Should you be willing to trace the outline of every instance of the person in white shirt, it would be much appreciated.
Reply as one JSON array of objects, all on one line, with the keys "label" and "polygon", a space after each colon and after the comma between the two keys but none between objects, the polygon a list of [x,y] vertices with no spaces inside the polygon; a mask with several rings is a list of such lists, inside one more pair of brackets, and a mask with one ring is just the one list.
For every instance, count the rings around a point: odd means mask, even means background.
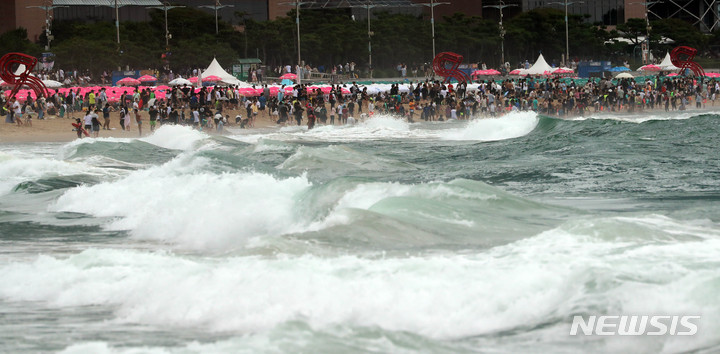
[{"label": "person in white shirt", "polygon": [[11,122],[13,122],[14,121],[18,126],[23,125],[22,115],[22,111],[21,106],[19,102],[16,98],[13,98],[12,109],[13,116],[11,118]]},{"label": "person in white shirt", "polygon": [[86,113],[85,117],[84,115],[84,128],[87,132],[91,132],[92,130],[92,112],[93,111],[89,110]]},{"label": "person in white shirt", "polygon": [[193,119],[193,124],[195,128],[198,128],[200,124],[200,117],[199,113],[197,109],[193,109],[192,113]]}]

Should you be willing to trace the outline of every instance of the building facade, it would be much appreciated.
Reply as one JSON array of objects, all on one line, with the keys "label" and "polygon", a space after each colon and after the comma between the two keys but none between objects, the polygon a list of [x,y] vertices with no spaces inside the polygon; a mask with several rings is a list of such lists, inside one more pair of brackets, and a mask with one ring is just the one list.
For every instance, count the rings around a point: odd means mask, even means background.
[{"label": "building facade", "polygon": [[[609,26],[614,26],[625,21],[625,6],[626,0],[591,0],[579,1],[567,0],[567,10],[569,14],[578,15],[589,15],[588,21],[591,23],[597,23]],[[522,7],[523,11],[529,11],[534,9],[547,7],[560,9],[564,11],[565,7],[565,0],[522,0]]]},{"label": "building facade", "polygon": [[31,41],[37,41],[45,28],[46,13],[44,9],[28,7],[29,6],[44,6],[47,0],[2,0],[0,3],[0,11],[3,15],[0,25],[0,34],[21,27],[27,29],[28,37]]}]

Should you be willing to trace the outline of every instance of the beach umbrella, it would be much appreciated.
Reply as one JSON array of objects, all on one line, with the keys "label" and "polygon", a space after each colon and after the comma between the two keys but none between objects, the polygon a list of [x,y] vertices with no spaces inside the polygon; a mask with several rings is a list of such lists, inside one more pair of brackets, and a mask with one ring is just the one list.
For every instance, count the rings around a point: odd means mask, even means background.
[{"label": "beach umbrella", "polygon": [[222,81],[222,78],[219,77],[214,75],[209,75],[211,76],[203,77],[202,80],[204,82],[217,82]]},{"label": "beach umbrella", "polygon": [[297,75],[292,73],[287,73],[280,76],[281,81],[286,79],[290,80],[294,80],[297,79]]},{"label": "beach umbrella", "polygon": [[563,74],[574,73],[574,70],[570,68],[564,67],[562,67],[557,69],[552,72],[554,74]]},{"label": "beach umbrella", "polygon": [[173,86],[186,85],[192,85],[192,82],[186,79],[181,78],[177,78],[169,82],[169,85]]},{"label": "beach umbrella", "polygon": [[704,77],[705,76],[711,78],[720,78],[720,73],[716,73],[708,72],[710,73],[705,73]]},{"label": "beach umbrella", "polygon": [[471,76],[483,76],[498,75],[502,74],[498,71],[493,69],[488,69],[486,70],[477,70],[472,73]]},{"label": "beach umbrella", "polygon": [[634,76],[628,73],[621,73],[615,76],[616,79],[627,78],[634,78]]},{"label": "beach umbrella", "polygon": [[671,73],[666,76],[668,77],[674,77],[680,75],[677,73]]},{"label": "beach umbrella", "polygon": [[153,82],[157,81],[157,78],[153,76],[149,75],[144,75],[140,77],[137,80],[144,83],[147,82]]},{"label": "beach umbrella", "polygon": [[117,80],[117,84],[127,86],[136,86],[140,84],[140,81],[130,77],[127,77],[118,81]]},{"label": "beach umbrella", "polygon": [[43,80],[43,85],[44,83],[46,87],[51,88],[58,88],[62,86],[62,83],[59,82],[54,80]]},{"label": "beach umbrella", "polygon": [[197,83],[198,79],[198,77],[192,77],[188,79],[188,80],[193,84]]},{"label": "beach umbrella", "polygon": [[630,69],[626,67],[622,66],[616,66],[618,67],[614,67],[610,69],[609,70],[609,71],[614,72],[621,72],[630,71]]},{"label": "beach umbrella", "polygon": [[516,69],[509,72],[509,75],[524,75],[525,71],[525,69]]},{"label": "beach umbrella", "polygon": [[[254,97],[255,96],[259,96],[257,89],[254,89],[250,87],[251,88],[241,88],[238,90],[241,95],[246,96]],[[259,91],[262,92],[262,90]]]},{"label": "beach umbrella", "polygon": [[637,69],[639,70],[636,71],[659,71],[663,70],[657,65],[651,64],[647,65],[645,65]]}]

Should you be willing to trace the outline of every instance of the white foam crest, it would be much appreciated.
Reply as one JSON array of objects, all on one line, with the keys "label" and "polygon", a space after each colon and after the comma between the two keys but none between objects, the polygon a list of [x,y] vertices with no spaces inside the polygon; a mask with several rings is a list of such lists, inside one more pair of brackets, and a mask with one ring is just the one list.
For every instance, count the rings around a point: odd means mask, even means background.
[{"label": "white foam crest", "polygon": [[314,169],[332,170],[345,171],[350,165],[354,169],[358,170],[373,171],[384,171],[413,170],[418,168],[410,164],[391,159],[380,157],[370,154],[363,153],[352,149],[344,145],[331,145],[317,148],[302,146],[276,168],[285,169],[305,170]]},{"label": "white foam crest", "polygon": [[181,150],[190,150],[196,147],[198,142],[207,139],[209,135],[186,126],[174,125],[163,125],[151,135],[139,140],[168,149]]},{"label": "white foam crest", "polygon": [[584,120],[588,119],[607,120],[614,120],[633,123],[643,123],[648,121],[677,120],[686,120],[704,114],[718,114],[720,112],[716,111],[697,110],[664,112],[664,111],[655,110],[653,111],[631,113],[595,113],[586,117],[575,117],[571,120]]},{"label": "white foam crest", "polygon": [[79,212],[101,217],[119,217],[105,227],[112,230],[130,230],[132,236],[137,238],[159,240],[193,248],[214,248],[241,245],[250,237],[291,232],[295,229],[296,222],[293,208],[296,196],[311,185],[305,177],[277,179],[269,175],[258,173],[234,173],[214,174],[203,171],[208,169],[209,160],[188,155],[181,156],[163,165],[131,173],[123,179],[71,189],[62,195],[50,210]]},{"label": "white foam crest", "polygon": [[[448,183],[436,182],[414,185],[409,185],[397,183],[368,183],[359,185],[355,188],[347,193],[338,201],[338,208],[353,208],[366,209],[386,198],[404,196],[431,199],[456,198],[482,200],[493,199],[497,197],[495,191],[474,191],[457,185],[463,180],[455,180]],[[485,185],[483,183],[473,181],[474,184],[481,185]]]},{"label": "white foam crest", "polygon": [[280,141],[264,139],[259,139],[253,151],[257,153],[260,152],[288,152],[293,150],[293,147],[287,144]]},{"label": "white foam crest", "polygon": [[520,137],[528,134],[534,130],[539,121],[536,113],[532,112],[513,112],[498,118],[491,118],[477,119],[470,122],[466,127],[458,129],[450,129],[446,131],[439,132],[440,138],[447,140],[466,140],[489,141],[494,141],[510,139]]},{"label": "white foam crest", "polygon": [[96,305],[110,305],[116,308],[115,321],[170,327],[200,327],[215,331],[265,332],[289,321],[300,320],[319,328],[336,325],[379,327],[385,330],[409,332],[436,339],[462,338],[545,324],[550,319],[562,318],[560,335],[565,339],[573,315],[578,313],[637,314],[695,314],[703,316],[698,335],[692,339],[702,344],[718,338],[718,324],[712,321],[720,312],[715,291],[720,272],[714,265],[720,253],[720,240],[715,239],[677,244],[653,244],[608,242],[589,235],[575,234],[560,228],[545,232],[539,236],[471,255],[441,254],[418,257],[369,259],[352,256],[320,257],[306,255],[297,257],[182,258],[173,255],[116,250],[88,250],[65,259],[42,256],[33,261],[0,265],[0,297],[6,301],[40,301],[56,307]]},{"label": "white foam crest", "polygon": [[101,175],[105,174],[102,170],[88,165],[84,163],[63,161],[45,158],[15,158],[9,155],[1,156],[0,171],[0,194],[6,194],[18,183],[39,178],[80,174],[92,174]]},{"label": "white foam crest", "polygon": [[410,125],[404,120],[393,116],[387,115],[379,114],[369,119],[362,122],[358,125],[359,127],[371,130],[384,130],[403,131],[407,131],[410,129]]},{"label": "white foam crest", "polygon": [[[311,223],[309,230],[318,230],[333,226],[346,224],[352,221],[344,212],[349,209],[357,209],[368,210],[376,204],[386,199],[396,197],[412,197],[437,200],[449,198],[480,200],[497,199],[496,191],[491,190],[485,191],[472,190],[458,185],[464,182],[460,180],[455,180],[448,183],[436,182],[414,185],[395,183],[367,183],[358,185],[341,196],[334,205],[333,210],[327,218]],[[467,225],[471,223],[466,220],[453,220],[445,218],[440,221]],[[482,182],[472,182],[478,185]]]},{"label": "white foam crest", "polygon": [[307,139],[339,141],[348,141],[371,140],[393,138],[410,138],[415,137],[410,129],[410,125],[404,120],[388,115],[377,115],[371,118],[353,125],[335,126],[323,126],[301,133],[302,135],[295,133],[295,136]]}]

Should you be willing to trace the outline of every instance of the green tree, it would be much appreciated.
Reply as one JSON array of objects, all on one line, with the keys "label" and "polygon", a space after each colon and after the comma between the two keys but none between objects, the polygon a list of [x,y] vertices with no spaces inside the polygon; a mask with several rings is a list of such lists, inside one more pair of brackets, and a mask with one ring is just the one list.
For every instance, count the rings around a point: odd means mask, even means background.
[{"label": "green tree", "polygon": [[3,33],[0,37],[0,53],[3,54],[11,52],[17,52],[35,56],[39,56],[41,52],[41,47],[38,45],[33,43],[27,39],[27,30],[23,28],[19,28]]}]

